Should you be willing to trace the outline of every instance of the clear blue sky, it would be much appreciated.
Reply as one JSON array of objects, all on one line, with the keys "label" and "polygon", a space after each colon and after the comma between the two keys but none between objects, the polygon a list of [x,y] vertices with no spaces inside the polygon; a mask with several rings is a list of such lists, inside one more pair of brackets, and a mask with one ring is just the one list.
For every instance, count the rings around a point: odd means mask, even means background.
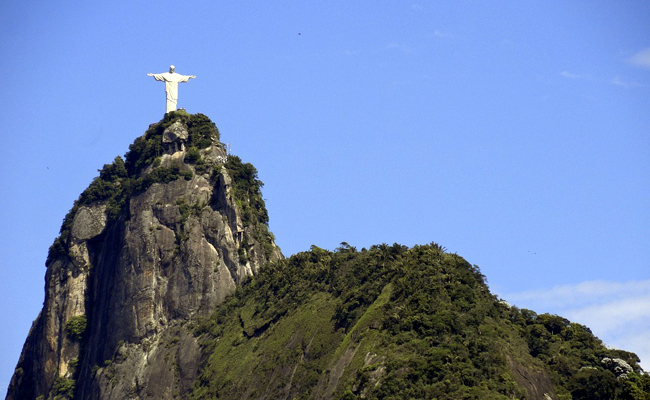
[{"label": "clear blue sky", "polygon": [[125,153],[130,143],[165,114],[164,86],[145,74],[165,72],[172,63],[179,73],[198,77],[180,86],[179,105],[192,113],[205,113],[216,123],[233,153],[258,167],[271,220],[270,225],[285,255],[308,249],[313,244],[333,250],[343,240],[359,248],[381,243],[422,244],[434,241],[480,266],[494,292],[515,305],[559,314],[589,326],[609,344],[639,353],[650,368],[650,18],[649,1],[475,1],[471,2],[395,1],[303,1],[85,2],[7,1],[0,2],[0,73],[3,78],[0,120],[2,144],[0,263],[0,391],[4,392],[31,324],[42,306],[46,254],[68,209],[104,164]]}]

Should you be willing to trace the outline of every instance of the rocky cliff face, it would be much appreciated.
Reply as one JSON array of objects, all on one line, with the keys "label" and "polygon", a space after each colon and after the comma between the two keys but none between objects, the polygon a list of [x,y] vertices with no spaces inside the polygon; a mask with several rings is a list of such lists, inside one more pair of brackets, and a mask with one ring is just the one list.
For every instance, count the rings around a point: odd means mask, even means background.
[{"label": "rocky cliff face", "polygon": [[113,164],[106,165],[70,211],[48,256],[43,309],[31,328],[8,392],[7,399],[46,399],[61,398],[108,399],[149,398],[170,399],[182,391],[194,380],[200,357],[199,345],[191,332],[192,320],[208,313],[249,276],[254,275],[265,262],[283,258],[267,228],[268,219],[259,189],[261,185],[252,166],[227,155],[213,123],[205,116],[177,112],[169,114],[132,144],[124,162],[119,156]]}]

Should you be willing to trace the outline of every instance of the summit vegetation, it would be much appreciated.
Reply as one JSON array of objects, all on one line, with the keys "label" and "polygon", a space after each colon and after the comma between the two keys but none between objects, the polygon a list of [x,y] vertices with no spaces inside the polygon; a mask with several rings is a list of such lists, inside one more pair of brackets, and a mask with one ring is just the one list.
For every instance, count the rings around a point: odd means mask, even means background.
[{"label": "summit vegetation", "polygon": [[[137,138],[130,146],[124,158],[117,156],[111,164],[105,164],[102,169],[98,170],[99,174],[81,194],[65,217],[60,230],[60,236],[56,238],[50,249],[48,258],[57,254],[68,255],[68,240],[74,217],[81,206],[104,202],[107,208],[106,213],[109,220],[116,220],[121,214],[128,218],[128,199],[144,191],[154,183],[167,183],[180,178],[191,179],[193,174],[190,170],[182,170],[181,164],[169,167],[160,167],[160,158],[164,152],[163,143],[163,132],[178,120],[188,127],[187,154],[187,162],[195,165],[197,173],[206,172],[198,150],[206,148],[215,143],[219,143],[220,136],[216,125],[204,114],[189,114],[183,111],[169,113],[158,123],[152,124],[143,136]],[[143,173],[147,168],[151,168],[147,173]]]},{"label": "summit vegetation", "polygon": [[[273,398],[412,399],[508,399],[543,398],[543,394],[560,399],[650,399],[650,377],[638,366],[639,358],[632,353],[607,348],[588,328],[555,315],[543,314],[510,306],[490,293],[485,278],[476,266],[434,244],[413,247],[381,245],[359,251],[345,243],[333,253],[317,247],[267,266],[226,300],[211,317],[195,327],[195,334],[201,338],[205,359],[189,398],[196,399],[236,398],[241,399]],[[603,362],[604,358],[617,359],[631,367],[625,377]]]}]

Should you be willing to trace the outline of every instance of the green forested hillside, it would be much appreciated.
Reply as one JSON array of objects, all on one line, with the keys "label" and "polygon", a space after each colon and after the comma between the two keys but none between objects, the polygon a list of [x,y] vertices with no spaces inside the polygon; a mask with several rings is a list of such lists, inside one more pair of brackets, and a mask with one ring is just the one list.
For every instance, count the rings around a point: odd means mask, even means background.
[{"label": "green forested hillside", "polygon": [[639,368],[636,354],[608,349],[584,326],[570,322],[561,317],[511,307],[491,294],[478,267],[434,244],[409,248],[399,245],[381,245],[359,251],[344,243],[336,252],[330,252],[317,247],[266,267],[220,306],[212,317],[194,328],[203,343],[204,359],[190,398],[345,399],[504,399],[522,398],[597,399],[650,399],[650,377]]}]

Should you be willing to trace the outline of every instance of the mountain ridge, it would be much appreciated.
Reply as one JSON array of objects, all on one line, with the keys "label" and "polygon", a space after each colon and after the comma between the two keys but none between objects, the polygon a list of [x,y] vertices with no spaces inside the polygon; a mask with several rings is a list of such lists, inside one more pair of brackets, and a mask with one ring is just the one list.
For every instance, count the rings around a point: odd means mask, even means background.
[{"label": "mountain ridge", "polygon": [[255,167],[226,152],[215,124],[206,115],[171,112],[134,141],[125,155],[104,166],[75,202],[48,253],[44,307],[31,328],[7,393],[7,399],[176,399],[231,398],[396,399],[400,398],[475,399],[595,399],[599,398],[650,399],[650,377],[641,368],[636,354],[608,348],[585,327],[557,316],[512,307],[491,293],[479,268],[436,244],[408,246],[382,244],[359,250],[344,242],[333,253],[316,246],[285,259],[275,244]]},{"label": "mountain ridge", "polygon": [[550,399],[648,398],[650,378],[640,368],[636,354],[609,349],[586,327],[556,316],[513,307],[491,294],[478,267],[434,243],[411,247],[383,244],[359,250],[344,243],[334,253],[314,246],[310,250],[270,264],[233,294],[197,331],[207,356],[189,398],[222,398],[396,399],[407,398],[430,399]]}]

